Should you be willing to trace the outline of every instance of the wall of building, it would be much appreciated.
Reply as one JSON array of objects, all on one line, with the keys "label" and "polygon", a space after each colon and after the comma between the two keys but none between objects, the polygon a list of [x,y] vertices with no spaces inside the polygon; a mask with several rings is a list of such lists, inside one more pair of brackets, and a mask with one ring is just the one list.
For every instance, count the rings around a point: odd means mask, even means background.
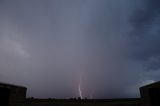
[{"label": "wall of building", "polygon": [[[5,90],[3,91],[7,90],[9,94],[9,95],[7,93],[5,94],[9,96],[7,98],[5,98],[7,102],[8,100],[8,105],[6,105],[6,103],[0,102],[0,106],[2,105],[3,106],[5,104],[5,106],[22,106],[23,103],[24,105],[26,98],[26,96],[27,88],[19,86],[12,85],[10,84],[0,83],[0,87],[1,89],[0,90]],[[22,105],[17,105],[20,104]]]}]

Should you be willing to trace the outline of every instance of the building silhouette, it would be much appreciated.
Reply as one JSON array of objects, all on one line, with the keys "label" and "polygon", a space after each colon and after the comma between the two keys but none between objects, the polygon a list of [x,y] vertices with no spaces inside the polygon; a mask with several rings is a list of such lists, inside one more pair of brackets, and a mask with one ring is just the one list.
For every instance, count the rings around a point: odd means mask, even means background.
[{"label": "building silhouette", "polygon": [[160,81],[158,82],[157,82],[144,86],[140,88],[141,100],[142,106],[160,106]]},{"label": "building silhouette", "polygon": [[26,94],[27,88],[25,87],[15,85],[4,83],[0,83],[0,106],[20,106],[17,104],[21,104],[24,103],[26,98]]},{"label": "building silhouette", "polygon": [[113,104],[109,106],[160,106],[160,81],[141,87],[140,86],[140,90],[141,98],[128,98],[124,99],[120,98],[121,99],[47,99],[29,98],[27,100],[26,96],[27,88],[22,86],[19,86],[11,84],[4,83],[0,83],[0,106],[57,106],[55,105],[62,106],[69,106],[67,105],[76,106],[81,106],[85,104],[85,106],[92,105],[96,104],[97,105],[105,106],[109,104]]}]

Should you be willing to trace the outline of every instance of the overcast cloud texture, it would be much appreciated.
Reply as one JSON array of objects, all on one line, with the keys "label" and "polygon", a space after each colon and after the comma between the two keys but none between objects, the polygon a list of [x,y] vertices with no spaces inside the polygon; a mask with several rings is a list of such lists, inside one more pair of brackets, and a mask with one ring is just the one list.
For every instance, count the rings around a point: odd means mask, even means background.
[{"label": "overcast cloud texture", "polygon": [[27,86],[28,90],[27,95],[28,97],[32,96],[42,98],[47,98],[51,97],[56,98],[63,98],[78,97],[78,85],[80,77],[82,77],[82,93],[84,97],[103,98],[137,97],[139,97],[139,87],[143,85],[151,83],[160,80],[160,1],[158,0],[0,0],[0,81],[10,83]]}]

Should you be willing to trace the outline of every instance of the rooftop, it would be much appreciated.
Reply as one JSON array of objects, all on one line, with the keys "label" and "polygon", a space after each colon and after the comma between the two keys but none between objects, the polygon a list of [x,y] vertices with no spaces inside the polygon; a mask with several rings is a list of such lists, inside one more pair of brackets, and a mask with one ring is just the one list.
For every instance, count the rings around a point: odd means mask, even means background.
[{"label": "rooftop", "polygon": [[26,87],[17,85],[7,83],[1,82],[0,81],[0,85],[6,86],[15,87],[27,89]]},{"label": "rooftop", "polygon": [[142,88],[153,87],[157,87],[155,86],[160,87],[160,81],[156,82],[143,86],[139,88],[141,89]]}]

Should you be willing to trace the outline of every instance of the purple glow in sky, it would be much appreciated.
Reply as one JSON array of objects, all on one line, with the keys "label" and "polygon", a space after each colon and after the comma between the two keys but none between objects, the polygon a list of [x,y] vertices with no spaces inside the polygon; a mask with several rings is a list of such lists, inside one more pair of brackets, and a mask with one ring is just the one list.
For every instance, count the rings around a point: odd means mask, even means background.
[{"label": "purple glow in sky", "polygon": [[160,1],[158,0],[0,0],[0,81],[10,83],[27,86],[28,90],[28,97],[32,96],[36,97],[45,98],[53,97],[54,98],[63,98],[78,97],[79,95],[78,89],[79,83],[79,77],[81,73],[83,73],[81,90],[83,91],[83,97],[104,98],[135,97],[139,97],[139,87],[145,84],[160,80],[160,48],[159,50],[160,42]]}]

